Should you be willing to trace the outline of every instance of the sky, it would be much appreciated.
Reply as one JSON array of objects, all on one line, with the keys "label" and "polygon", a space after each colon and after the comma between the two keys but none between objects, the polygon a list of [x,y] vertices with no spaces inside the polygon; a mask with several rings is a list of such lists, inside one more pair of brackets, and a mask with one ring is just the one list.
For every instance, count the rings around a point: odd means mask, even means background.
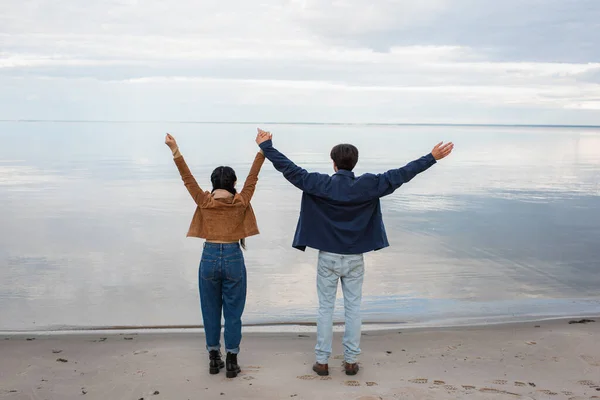
[{"label": "sky", "polygon": [[278,122],[573,124],[600,124],[600,0],[285,0],[250,1],[246,0],[143,0],[1,0],[0,5],[0,120],[36,119],[63,120]]}]

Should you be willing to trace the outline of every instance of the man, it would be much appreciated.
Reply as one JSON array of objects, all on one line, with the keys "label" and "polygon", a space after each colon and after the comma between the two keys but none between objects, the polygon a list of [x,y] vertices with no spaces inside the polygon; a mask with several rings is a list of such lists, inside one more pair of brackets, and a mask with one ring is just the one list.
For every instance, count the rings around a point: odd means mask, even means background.
[{"label": "man", "polygon": [[319,250],[317,280],[319,303],[317,326],[316,362],[312,369],[320,376],[328,376],[328,360],[331,354],[333,330],[333,313],[338,283],[341,279],[345,312],[345,331],[343,340],[346,375],[356,375],[359,369],[357,359],[360,353],[361,323],[360,309],[364,271],[363,253],[389,246],[382,218],[380,198],[391,193],[453,151],[453,143],[438,143],[429,154],[398,169],[393,169],[381,174],[366,174],[356,177],[352,171],[358,162],[359,153],[355,145],[341,144],[334,147],[330,154],[335,172],[333,176],[317,173],[310,173],[296,165],[273,147],[271,134],[259,129],[257,141],[265,156],[288,181],[303,191],[300,214],[292,247],[303,251],[308,247]]}]

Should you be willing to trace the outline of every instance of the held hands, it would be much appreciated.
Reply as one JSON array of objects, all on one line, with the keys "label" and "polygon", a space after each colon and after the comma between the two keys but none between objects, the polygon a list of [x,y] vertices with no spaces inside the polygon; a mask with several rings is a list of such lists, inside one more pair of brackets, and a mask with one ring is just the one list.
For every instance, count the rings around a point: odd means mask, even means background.
[{"label": "held hands", "polygon": [[451,142],[444,144],[440,141],[434,148],[431,153],[435,159],[435,160],[439,160],[444,158],[448,156],[452,151],[455,145]]},{"label": "held hands", "polygon": [[269,132],[261,130],[263,129],[257,128],[258,133],[256,139],[256,143],[259,145],[269,140],[272,140],[272,136],[274,136]]},{"label": "held hands", "polygon": [[177,143],[174,137],[168,133],[167,132],[165,140],[165,144],[173,151],[174,150],[178,147]]}]

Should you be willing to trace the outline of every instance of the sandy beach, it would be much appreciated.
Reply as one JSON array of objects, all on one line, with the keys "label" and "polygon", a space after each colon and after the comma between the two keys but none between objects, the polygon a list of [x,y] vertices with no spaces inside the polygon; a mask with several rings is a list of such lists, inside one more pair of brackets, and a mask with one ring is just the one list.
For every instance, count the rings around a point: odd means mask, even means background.
[{"label": "sandy beach", "polygon": [[283,333],[251,333],[245,335],[240,360],[243,372],[237,379],[228,380],[223,373],[213,376],[208,373],[202,334],[191,333],[112,334],[105,332],[71,335],[14,335],[0,337],[0,399],[129,399],[133,400],[188,399],[357,399],[365,400],[390,399],[529,399],[600,399],[600,323],[569,324],[570,319],[496,326],[443,329],[414,329],[364,332],[362,344],[361,370],[357,376],[349,377],[342,373],[341,338],[336,334],[334,345],[335,356],[330,363],[330,377],[318,378],[311,372],[315,334]]}]

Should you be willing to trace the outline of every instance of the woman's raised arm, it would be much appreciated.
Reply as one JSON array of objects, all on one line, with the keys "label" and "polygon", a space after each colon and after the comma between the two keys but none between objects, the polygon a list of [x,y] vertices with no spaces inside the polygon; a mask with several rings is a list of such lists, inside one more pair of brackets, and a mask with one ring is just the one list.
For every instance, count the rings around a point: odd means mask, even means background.
[{"label": "woman's raised arm", "polygon": [[[265,155],[261,151],[257,153],[248,176],[245,181],[244,186],[240,194],[246,204],[249,204],[253,195],[255,191],[259,173],[265,160]],[[264,132],[259,132],[257,136],[257,141],[261,137],[268,133]]]},{"label": "woman's raised arm", "polygon": [[200,187],[190,171],[184,159],[179,150],[178,146],[174,137],[167,133],[165,143],[171,150],[174,158],[174,161],[180,173],[182,179],[186,188],[197,205],[201,205],[206,198],[207,194]]}]

